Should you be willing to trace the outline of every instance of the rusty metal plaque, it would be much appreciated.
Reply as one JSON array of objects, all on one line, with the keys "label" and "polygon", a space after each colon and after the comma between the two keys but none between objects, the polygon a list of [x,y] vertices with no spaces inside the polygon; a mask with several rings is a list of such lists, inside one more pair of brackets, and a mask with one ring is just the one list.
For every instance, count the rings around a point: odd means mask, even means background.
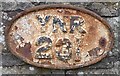
[{"label": "rusty metal plaque", "polygon": [[44,5],[40,6],[37,6],[26,10],[16,15],[15,17],[11,22],[7,28],[6,26],[5,36],[6,34],[6,42],[11,52],[15,55],[20,58],[24,61],[30,64],[34,65],[38,67],[52,68],[57,69],[71,69],[90,65],[95,63],[99,61],[104,58],[107,54],[107,52],[111,50],[113,43],[113,34],[110,27],[106,21],[101,18],[101,17],[90,11],[79,7],[75,7],[66,5]]}]

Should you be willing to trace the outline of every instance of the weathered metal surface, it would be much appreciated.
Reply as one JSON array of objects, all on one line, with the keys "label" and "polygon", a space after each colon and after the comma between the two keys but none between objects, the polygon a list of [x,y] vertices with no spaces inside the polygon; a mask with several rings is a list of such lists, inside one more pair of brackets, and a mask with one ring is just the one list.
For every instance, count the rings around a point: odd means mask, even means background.
[{"label": "weathered metal surface", "polygon": [[5,36],[6,34],[6,41],[8,46],[12,53],[20,58],[24,61],[30,64],[40,67],[50,68],[59,69],[69,69],[81,67],[96,63],[106,56],[107,52],[111,50],[113,43],[113,35],[110,27],[101,17],[90,11],[85,9],[66,5],[43,5],[41,6],[33,7],[33,8],[25,10],[24,12],[20,13],[11,21],[10,26],[6,27]]}]

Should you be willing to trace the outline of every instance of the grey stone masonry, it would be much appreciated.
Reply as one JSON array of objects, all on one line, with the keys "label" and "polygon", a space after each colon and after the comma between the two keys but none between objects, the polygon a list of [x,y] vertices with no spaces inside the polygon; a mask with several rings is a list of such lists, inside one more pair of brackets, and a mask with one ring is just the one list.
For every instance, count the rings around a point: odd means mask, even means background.
[{"label": "grey stone masonry", "polygon": [[[0,2],[0,22],[0,53],[2,57],[2,62],[1,60],[2,68],[2,74],[6,76],[6,75],[15,74],[32,74],[33,75],[38,74],[36,75],[43,74],[50,74],[52,75],[57,74],[61,74],[66,76],[67,75],[82,76],[90,74],[94,74],[107,75],[105,74],[112,75],[116,75],[114,76],[120,75],[120,2],[64,2],[66,3],[62,2],[57,3],[55,2],[29,2],[31,1],[25,2],[19,2],[16,1],[12,2]],[[4,28],[8,26],[9,23],[15,15],[22,11],[26,10],[25,9],[33,7],[34,6],[43,5],[46,4],[64,4],[76,6],[78,7],[82,7],[90,10],[94,12],[95,12],[106,20],[110,25],[111,26],[114,33],[115,38],[114,39],[114,46],[113,48],[104,59],[97,63],[89,66],[87,67],[75,69],[65,70],[59,70],[51,69],[39,68],[28,64],[24,62],[12,54],[8,49],[5,42],[4,29]]]}]

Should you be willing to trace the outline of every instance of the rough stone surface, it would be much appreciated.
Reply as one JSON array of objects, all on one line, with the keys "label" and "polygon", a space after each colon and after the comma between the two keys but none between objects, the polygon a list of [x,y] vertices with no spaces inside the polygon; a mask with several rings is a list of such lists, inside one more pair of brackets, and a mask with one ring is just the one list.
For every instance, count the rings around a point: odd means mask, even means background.
[{"label": "rough stone surface", "polygon": [[88,9],[93,10],[97,13],[101,15],[102,16],[118,16],[119,12],[118,14],[118,3],[114,3],[109,2],[105,3],[92,3],[87,6],[89,6]]},{"label": "rough stone surface", "polygon": [[30,2],[2,2],[2,6],[4,9],[2,10],[7,11],[13,10],[11,11],[15,10],[18,10],[19,9],[23,10],[27,8],[29,8],[33,6]]},{"label": "rough stone surface", "polygon": [[15,66],[20,65],[26,64],[18,58],[13,55],[10,53],[3,53],[2,56],[2,64],[3,68],[5,65],[6,67],[9,66],[7,67],[12,66],[17,65]]},{"label": "rough stone surface", "polygon": [[9,50],[7,49],[4,38],[4,28],[7,27],[12,18],[18,13],[26,9],[27,8],[40,5],[49,4],[60,4],[62,3],[48,2],[19,2],[15,1],[17,2],[0,2],[0,7],[2,11],[0,13],[0,19],[3,19],[1,20],[0,21],[0,53],[2,53],[2,67],[1,66],[0,68],[2,68],[2,72],[4,74],[38,74],[38,75],[41,74],[62,74],[66,76],[68,75],[75,76],[84,76],[85,74],[89,75],[87,74],[109,74],[120,75],[120,40],[120,18],[119,13],[120,15],[120,9],[118,9],[120,6],[118,2],[83,2],[74,3],[70,2],[63,3],[61,4],[65,4],[77,6],[81,7],[86,8],[95,12],[101,16],[110,24],[112,29],[114,33],[115,38],[114,40],[115,44],[112,51],[109,52],[106,58],[105,58],[99,62],[93,65],[87,67],[75,69],[67,70],[58,70],[52,69],[38,68],[36,67],[25,63],[18,58],[11,54]]},{"label": "rough stone surface", "polygon": [[28,64],[29,65],[17,66],[5,67],[2,69],[2,73],[5,74],[65,74],[64,70],[56,70],[43,68],[38,68]]},{"label": "rough stone surface", "polygon": [[[118,2],[104,2],[106,3],[102,2],[104,3],[88,2],[84,3],[76,2],[78,3],[74,2],[70,2],[72,3],[62,3],[65,4],[71,5],[69,4],[81,7],[84,7],[93,11],[97,13],[102,16],[118,16],[119,12],[118,14],[118,6],[119,6]],[[30,7],[44,4],[59,4],[61,3],[49,2],[51,3],[47,2],[49,3],[45,2],[9,2],[5,3],[7,2],[2,2],[2,8],[4,8],[3,11],[16,10],[20,10],[18,9],[23,10],[27,8],[31,8]]]}]

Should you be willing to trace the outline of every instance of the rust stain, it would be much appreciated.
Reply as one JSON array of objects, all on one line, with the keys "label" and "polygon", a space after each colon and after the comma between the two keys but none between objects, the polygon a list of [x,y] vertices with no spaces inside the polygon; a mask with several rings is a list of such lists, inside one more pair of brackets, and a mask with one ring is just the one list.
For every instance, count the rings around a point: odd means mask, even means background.
[{"label": "rust stain", "polygon": [[101,37],[99,41],[99,45],[103,48],[105,48],[106,44],[106,39],[102,37]]},{"label": "rust stain", "polygon": [[20,47],[16,49],[17,52],[23,56],[24,56],[29,59],[32,60],[32,56],[30,48],[31,48],[31,44],[29,43],[25,43],[25,46],[24,47]]}]

